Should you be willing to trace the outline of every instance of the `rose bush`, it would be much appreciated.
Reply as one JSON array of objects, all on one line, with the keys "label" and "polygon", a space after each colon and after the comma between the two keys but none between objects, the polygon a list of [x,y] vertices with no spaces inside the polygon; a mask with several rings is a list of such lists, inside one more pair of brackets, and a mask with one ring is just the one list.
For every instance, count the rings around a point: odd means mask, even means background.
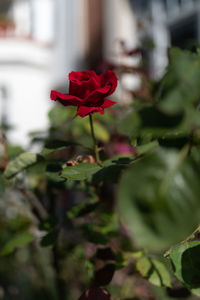
[{"label": "rose bush", "polygon": [[116,103],[109,99],[104,99],[110,95],[116,90],[117,84],[118,79],[114,72],[110,70],[99,75],[97,75],[95,71],[86,70],[81,72],[74,72],[74,71],[69,74],[69,79],[70,83],[69,88],[69,94],[64,94],[54,90],[51,91],[51,100],[58,101],[65,106],[77,106],[77,114],[82,117],[97,112],[104,115],[104,109],[109,107]]},{"label": "rose bush", "polygon": [[[38,131],[31,133],[31,147],[37,143],[40,149],[42,142],[43,148],[40,153],[28,153],[21,147],[9,144],[5,134],[0,130],[0,208],[0,289],[3,299],[56,300],[81,300],[158,299],[167,300],[171,298],[197,300],[200,295],[200,202],[200,181],[199,177],[200,161],[200,112],[199,108],[200,90],[200,52],[175,49],[170,50],[169,65],[163,78],[158,82],[150,82],[148,77],[144,77],[145,85],[137,94],[139,98],[127,105],[115,107],[114,113],[106,117],[99,115],[93,120],[92,112],[104,111],[106,103],[111,104],[107,98],[116,89],[117,79],[114,73],[109,71],[98,76],[93,71],[73,72],[69,75],[70,87],[68,96],[52,90],[52,98],[64,104],[77,106],[79,114],[83,109],[89,118],[73,120],[74,111],[55,104],[48,115],[49,119],[48,131]],[[120,75],[128,71],[122,65],[117,69]]]}]

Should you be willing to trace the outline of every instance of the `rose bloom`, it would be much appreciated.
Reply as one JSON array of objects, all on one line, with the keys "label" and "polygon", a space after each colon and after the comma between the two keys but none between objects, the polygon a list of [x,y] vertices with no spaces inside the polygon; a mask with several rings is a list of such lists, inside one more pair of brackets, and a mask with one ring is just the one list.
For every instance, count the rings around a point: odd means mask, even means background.
[{"label": "rose bloom", "polygon": [[72,71],[69,75],[69,79],[70,83],[69,88],[69,94],[64,94],[54,90],[51,91],[51,100],[58,101],[65,106],[77,106],[77,114],[82,117],[97,112],[104,114],[104,109],[109,107],[116,103],[109,99],[105,99],[113,93],[117,87],[117,83],[118,79],[114,72],[110,70],[102,74],[98,75],[93,71],[86,70],[88,71],[76,72]]}]

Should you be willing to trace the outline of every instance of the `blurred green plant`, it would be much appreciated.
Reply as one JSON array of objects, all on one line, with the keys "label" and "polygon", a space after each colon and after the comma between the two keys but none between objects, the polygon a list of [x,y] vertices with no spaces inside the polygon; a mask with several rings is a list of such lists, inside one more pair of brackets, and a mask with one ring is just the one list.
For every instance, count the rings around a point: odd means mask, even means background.
[{"label": "blurred green plant", "polygon": [[[48,132],[34,132],[30,135],[32,144],[37,143],[43,146],[40,153],[25,153],[23,149],[17,146],[7,145],[8,162],[2,165],[0,173],[0,263],[0,274],[6,273],[5,279],[0,281],[5,299],[64,299],[77,300],[82,293],[81,299],[88,299],[86,295],[111,299],[172,299],[170,297],[194,299],[200,295],[199,225],[200,215],[200,151],[200,111],[200,51],[191,52],[173,48],[170,52],[170,61],[165,76],[151,87],[151,102],[136,98],[126,109],[119,106],[103,116],[95,116],[94,129],[100,151],[101,165],[95,163],[89,120],[80,118],[74,118],[74,110],[56,105],[49,113],[50,126]],[[29,271],[26,278],[17,279],[11,268],[16,272],[17,267],[24,277],[25,269]],[[15,287],[16,298],[14,298],[10,285]]]}]

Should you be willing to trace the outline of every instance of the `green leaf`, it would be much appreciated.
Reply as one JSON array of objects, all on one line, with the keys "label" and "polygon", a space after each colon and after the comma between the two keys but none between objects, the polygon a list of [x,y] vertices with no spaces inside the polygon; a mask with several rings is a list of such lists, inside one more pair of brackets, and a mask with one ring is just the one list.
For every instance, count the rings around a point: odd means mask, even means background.
[{"label": "green leaf", "polygon": [[124,134],[122,135],[129,136],[131,138],[136,137],[138,134],[141,123],[140,119],[137,113],[135,112],[130,114],[123,119],[119,121],[118,125],[118,129],[119,133]]},{"label": "green leaf", "polygon": [[88,241],[95,244],[100,244],[104,245],[107,244],[108,240],[107,241],[107,236],[103,234],[94,226],[90,224],[84,224],[82,227],[84,234]]},{"label": "green leaf", "polygon": [[125,165],[123,166],[127,165],[132,162],[135,158],[132,154],[128,155],[129,154],[117,154],[119,155],[114,155],[113,157],[102,162],[103,167],[107,167],[115,165],[121,165],[119,166]]},{"label": "green leaf", "polygon": [[73,166],[69,166],[65,167],[62,171],[61,176],[70,180],[84,180],[88,179],[95,173],[101,169],[98,165],[94,164],[84,163],[80,163],[80,164]]},{"label": "green leaf", "polygon": [[119,132],[132,138],[130,139],[147,135],[153,138],[163,137],[163,135],[171,135],[180,131],[184,118],[184,114],[180,112],[175,114],[170,113],[170,114],[165,113],[155,105],[147,105],[141,108],[140,110],[129,115],[124,120],[120,121],[118,128]]},{"label": "green leaf", "polygon": [[175,48],[170,51],[170,64],[167,72],[162,81],[160,90],[159,91],[158,99],[160,100],[159,107],[164,111],[168,113],[174,113],[183,111],[188,109],[189,106],[193,106],[195,102],[198,103],[200,96],[200,88],[199,90],[200,82],[200,58],[199,54]]},{"label": "green leaf", "polygon": [[106,182],[117,183],[117,181],[118,181],[122,171],[125,167],[125,165],[112,165],[101,169],[94,174],[92,180],[94,184],[96,184],[102,182]]},{"label": "green leaf", "polygon": [[121,221],[126,226],[135,242],[142,247],[146,247],[153,250],[160,250],[165,249],[185,238],[198,225],[200,217],[199,202],[200,189],[199,176],[200,159],[198,150],[190,157],[186,157],[187,153],[187,148],[180,152],[169,150],[159,149],[134,162],[132,167],[128,168],[123,174],[119,189],[118,204],[118,210]]},{"label": "green leaf", "polygon": [[98,207],[99,206],[99,202],[96,202],[88,204],[83,203],[78,205],[74,205],[70,210],[68,210],[66,214],[68,218],[73,219],[84,216],[87,214],[94,212]]},{"label": "green leaf", "polygon": [[200,241],[192,241],[190,242],[185,242],[177,245],[171,248],[169,253],[170,259],[172,263],[174,271],[174,272],[177,277],[188,289],[192,290],[193,294],[200,295]]},{"label": "green leaf", "polygon": [[52,248],[56,242],[58,238],[59,232],[59,230],[58,229],[54,229],[52,230],[45,235],[42,239],[40,243],[42,247],[47,247]]},{"label": "green leaf", "polygon": [[159,139],[159,143],[161,147],[162,146],[168,148],[176,148],[180,150],[187,144],[188,144],[189,140],[189,137],[187,136],[183,136],[179,135],[181,136],[177,136],[166,138],[164,137]]},{"label": "green leaf", "polygon": [[53,164],[49,164],[46,166],[46,170],[45,173],[47,177],[48,180],[56,183],[63,182],[65,182],[65,179],[60,177],[59,175],[61,171],[62,167],[60,163],[51,163]]},{"label": "green leaf", "polygon": [[49,231],[53,229],[57,225],[58,221],[55,217],[49,216],[51,217],[49,217],[46,219],[42,221],[41,222],[39,226],[39,228],[40,230]]},{"label": "green leaf", "polygon": [[7,148],[7,152],[9,160],[11,160],[18,156],[22,153],[24,153],[24,149],[22,147],[18,146],[8,145]]},{"label": "green leaf", "polygon": [[[100,123],[95,121],[94,124],[94,128],[95,134],[97,139],[105,142],[108,142],[110,137],[108,132],[104,126]],[[90,124],[91,123],[88,122],[84,123],[84,124],[88,132],[90,133]]]},{"label": "green leaf", "polygon": [[171,280],[170,275],[168,271],[163,263],[154,258],[144,257],[142,257],[137,261],[136,266],[137,270],[141,273],[142,276],[146,278],[153,284],[157,286],[165,286],[170,287],[171,285]]},{"label": "green leaf", "polygon": [[10,179],[11,178],[23,170],[27,168],[41,160],[41,156],[35,153],[23,153],[21,154],[13,160],[9,162],[5,170],[4,175],[6,179]]},{"label": "green leaf", "polygon": [[34,236],[30,234],[26,233],[19,233],[6,243],[2,249],[0,251],[0,255],[3,256],[12,253],[16,248],[20,248],[25,246],[34,240]]},{"label": "green leaf", "polygon": [[156,129],[158,128],[167,129],[176,127],[182,122],[183,118],[183,113],[173,114],[167,114],[162,112],[159,108],[154,105],[155,106],[149,106],[145,107],[139,111],[139,114],[141,122],[141,126],[144,128],[152,128]]},{"label": "green leaf", "polygon": [[136,147],[136,151],[138,153],[136,154],[143,155],[148,152],[154,149],[159,146],[159,143],[156,141],[152,141],[152,142]]},{"label": "green leaf", "polygon": [[60,126],[63,122],[64,124],[69,117],[70,117],[70,113],[68,109],[63,108],[63,106],[59,105],[55,105],[49,112],[48,116],[50,120],[51,123],[55,126]]}]

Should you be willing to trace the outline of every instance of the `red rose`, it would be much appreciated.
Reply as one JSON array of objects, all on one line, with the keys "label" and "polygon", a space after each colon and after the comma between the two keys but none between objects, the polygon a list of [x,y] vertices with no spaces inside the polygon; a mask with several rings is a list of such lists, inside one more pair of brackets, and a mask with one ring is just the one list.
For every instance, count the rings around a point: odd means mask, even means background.
[{"label": "red rose", "polygon": [[115,102],[111,100],[105,98],[110,95],[114,92],[117,86],[117,82],[118,78],[113,71],[108,70],[107,72],[98,75],[93,71],[71,72],[69,75],[70,86],[69,87],[69,94],[64,94],[54,90],[51,91],[51,99],[59,102],[66,106],[72,105],[73,106],[77,106],[77,114],[82,117],[97,112],[104,114],[104,109],[112,106]]}]

